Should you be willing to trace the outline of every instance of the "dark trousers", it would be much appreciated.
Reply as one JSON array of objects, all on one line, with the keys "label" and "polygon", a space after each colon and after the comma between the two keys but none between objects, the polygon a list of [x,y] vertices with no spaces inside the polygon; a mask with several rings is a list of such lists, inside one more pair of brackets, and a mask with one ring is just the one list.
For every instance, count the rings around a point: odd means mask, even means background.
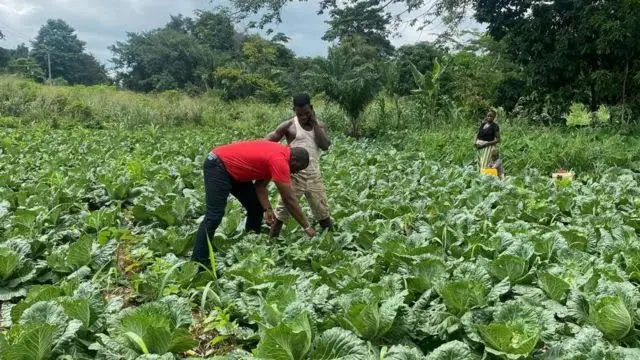
[{"label": "dark trousers", "polygon": [[211,241],[217,228],[220,224],[225,212],[228,196],[231,194],[238,199],[247,212],[247,218],[245,230],[250,231],[260,232],[263,219],[263,210],[258,199],[255,187],[253,182],[240,182],[233,180],[224,167],[224,165],[214,154],[209,154],[205,160],[203,167],[205,191],[206,211],[205,216],[199,227],[192,255],[192,260],[207,264],[209,259],[209,253],[207,240]]}]

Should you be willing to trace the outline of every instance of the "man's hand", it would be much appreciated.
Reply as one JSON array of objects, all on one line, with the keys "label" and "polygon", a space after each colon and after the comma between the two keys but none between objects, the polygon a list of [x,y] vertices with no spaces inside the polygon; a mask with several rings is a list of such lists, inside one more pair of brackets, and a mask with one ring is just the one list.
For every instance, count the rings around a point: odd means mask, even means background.
[{"label": "man's hand", "polygon": [[316,234],[316,230],[312,227],[308,227],[310,228],[305,229],[305,232],[309,238],[313,238]]},{"label": "man's hand", "polygon": [[264,213],[264,219],[268,226],[273,226],[274,222],[275,224],[276,219],[275,215],[272,209],[267,209]]},{"label": "man's hand", "polygon": [[318,125],[318,121],[314,111],[311,111],[308,118],[309,123],[314,127]]},{"label": "man's hand", "polygon": [[315,110],[311,109],[310,124],[312,125],[315,137],[315,141],[319,148],[324,151],[328,150],[331,144],[331,140],[328,137],[324,125],[319,122],[316,116]]}]

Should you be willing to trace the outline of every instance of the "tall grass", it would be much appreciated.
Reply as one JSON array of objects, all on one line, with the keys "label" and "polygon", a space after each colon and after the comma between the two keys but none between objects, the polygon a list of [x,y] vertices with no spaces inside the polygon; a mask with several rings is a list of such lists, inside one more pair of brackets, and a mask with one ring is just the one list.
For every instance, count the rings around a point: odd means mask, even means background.
[{"label": "tall grass", "polygon": [[[595,172],[603,172],[612,167],[624,167],[640,172],[640,140],[635,137],[617,134],[603,129],[596,130],[592,129],[571,130],[562,128],[546,128],[505,123],[501,125],[502,141],[499,146],[501,155],[506,171],[517,172],[533,168],[548,173],[560,168],[571,169],[578,173]],[[420,151],[433,160],[462,165],[474,165],[475,155],[472,145],[475,134],[475,126],[463,128],[450,126],[440,131],[427,131],[419,133],[406,133],[405,141],[396,138],[393,142],[407,150]]]},{"label": "tall grass", "polygon": [[[152,131],[159,127],[202,127],[228,133],[231,138],[262,138],[282,121],[292,116],[291,104],[270,105],[250,100],[232,103],[223,102],[218,96],[209,93],[195,99],[173,91],[157,94],[139,94],[105,86],[87,87],[82,86],[62,87],[41,85],[13,77],[0,77],[0,127],[42,126],[48,128],[86,127],[91,129]],[[515,173],[531,167],[548,173],[560,167],[582,172],[599,172],[615,166],[640,171],[640,141],[636,137],[619,134],[609,129],[575,129],[564,127],[542,127],[523,124],[501,116],[500,123],[503,141],[500,146],[506,172]],[[456,108],[444,115],[432,116],[412,100],[395,98],[379,97],[366,109],[361,126],[362,134],[406,151],[420,152],[432,160],[461,165],[472,165],[474,161],[473,141],[480,118],[470,118]],[[344,114],[338,107],[318,97],[313,101],[319,117],[335,138],[348,131],[349,123]]]},{"label": "tall grass", "polygon": [[236,128],[243,130],[263,123],[276,121],[285,117],[287,112],[286,106],[276,107],[253,101],[231,104],[225,103],[217,97],[209,95],[193,98],[174,91],[157,94],[143,94],[118,90],[114,87],[102,86],[87,87],[83,86],[66,87],[41,85],[13,77],[0,77],[0,124],[6,126],[17,126],[34,124],[62,128],[81,125],[90,128],[109,128],[113,126],[135,128],[151,125],[162,126],[199,125],[214,126],[223,126],[226,130]]}]

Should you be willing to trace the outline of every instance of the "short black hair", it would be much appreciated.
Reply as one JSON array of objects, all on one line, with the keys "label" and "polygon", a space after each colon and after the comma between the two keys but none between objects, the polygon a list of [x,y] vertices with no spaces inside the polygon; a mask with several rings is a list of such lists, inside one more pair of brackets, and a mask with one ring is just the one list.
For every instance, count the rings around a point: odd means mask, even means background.
[{"label": "short black hair", "polygon": [[300,168],[296,170],[303,170],[307,168],[309,164],[310,159],[309,158],[309,154],[307,150],[303,148],[299,147],[292,147],[290,148],[291,160],[295,160],[297,164]]},{"label": "short black hair", "polygon": [[293,105],[296,107],[303,107],[307,105],[311,105],[311,99],[309,95],[305,93],[301,93],[296,95],[295,95],[293,99]]}]

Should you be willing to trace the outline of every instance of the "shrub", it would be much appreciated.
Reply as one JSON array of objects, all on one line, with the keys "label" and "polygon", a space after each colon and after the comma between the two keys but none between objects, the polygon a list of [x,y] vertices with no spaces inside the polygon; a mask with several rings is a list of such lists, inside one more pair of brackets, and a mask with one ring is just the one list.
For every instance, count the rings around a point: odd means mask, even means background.
[{"label": "shrub", "polygon": [[587,126],[591,124],[591,117],[589,112],[587,108],[584,104],[578,103],[573,103],[570,108],[569,114],[565,115],[566,123],[569,126]]}]

